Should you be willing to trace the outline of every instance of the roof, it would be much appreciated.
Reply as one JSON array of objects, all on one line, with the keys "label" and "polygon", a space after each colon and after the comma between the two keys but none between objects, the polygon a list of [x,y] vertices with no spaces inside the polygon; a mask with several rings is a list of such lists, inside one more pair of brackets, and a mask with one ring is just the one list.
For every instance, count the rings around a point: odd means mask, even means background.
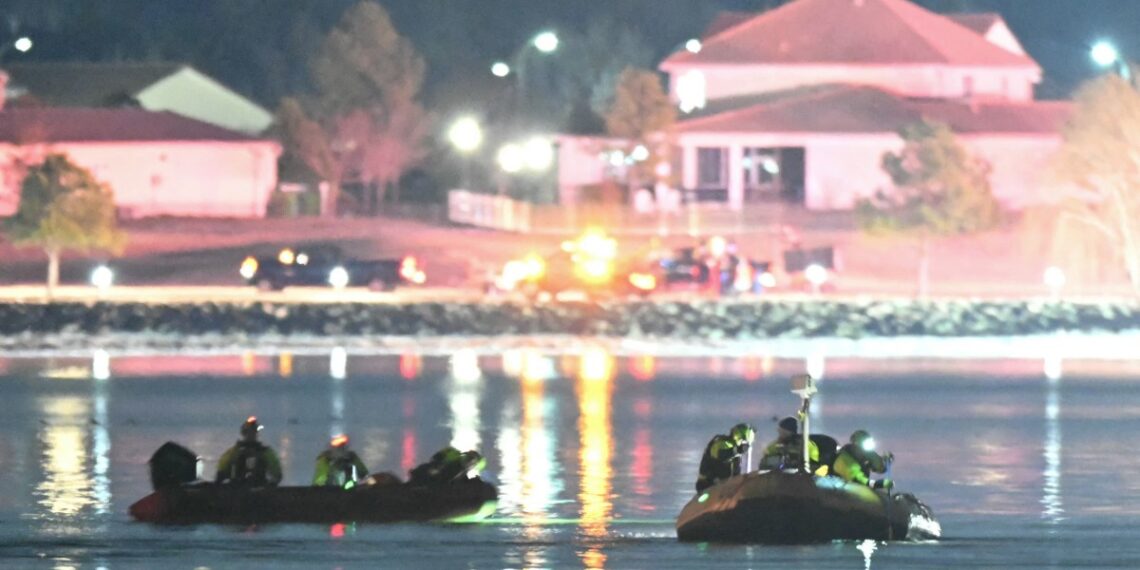
[{"label": "roof", "polygon": [[677,65],[723,64],[841,64],[871,65],[936,64],[970,66],[1040,68],[1030,57],[1010,52],[988,41],[980,35],[948,18],[920,7],[907,0],[797,0],[756,16],[707,39],[698,54],[679,50],[661,64],[664,69]]},{"label": "roof", "polygon": [[711,23],[706,28],[702,36],[702,41],[706,41],[711,37],[716,35],[748,20],[756,16],[755,12],[721,12],[716,15]]},{"label": "roof", "polygon": [[946,123],[959,134],[988,134],[1047,135],[1058,134],[1071,112],[1071,104],[1064,102],[981,102],[909,99],[881,89],[867,86],[829,85],[808,89],[796,89],[769,95],[767,102],[744,102],[737,108],[720,110],[680,122],[675,129],[682,133],[782,133],[873,134],[897,133],[902,127],[925,118]]},{"label": "roof", "polygon": [[79,107],[100,107],[129,105],[146,88],[170,76],[184,68],[183,64],[162,62],[158,63],[129,63],[28,63],[6,64],[4,68],[10,76],[9,89],[25,90],[34,100],[50,106]]},{"label": "roof", "polygon": [[997,13],[955,13],[953,14],[947,14],[946,17],[980,35],[985,35],[997,24],[1004,21],[1003,17]]},{"label": "roof", "polygon": [[138,109],[22,108],[8,108],[0,112],[0,141],[14,144],[76,142],[200,141],[249,141],[260,140],[246,135],[168,112],[152,112]]}]

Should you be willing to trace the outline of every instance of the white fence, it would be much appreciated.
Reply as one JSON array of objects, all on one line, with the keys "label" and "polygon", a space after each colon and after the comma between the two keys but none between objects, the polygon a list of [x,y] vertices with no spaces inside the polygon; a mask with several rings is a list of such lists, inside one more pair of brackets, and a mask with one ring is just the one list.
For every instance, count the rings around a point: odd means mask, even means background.
[{"label": "white fence", "polygon": [[448,194],[448,218],[449,222],[484,228],[525,233],[531,231],[531,204],[496,195],[478,194],[463,190],[451,190]]}]

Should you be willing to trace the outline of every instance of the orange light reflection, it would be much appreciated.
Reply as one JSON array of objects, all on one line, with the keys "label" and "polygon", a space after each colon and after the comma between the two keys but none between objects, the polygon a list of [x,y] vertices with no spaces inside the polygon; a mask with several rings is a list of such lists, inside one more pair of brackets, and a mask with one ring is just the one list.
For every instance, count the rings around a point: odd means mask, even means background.
[{"label": "orange light reflection", "polygon": [[[579,401],[580,465],[580,486],[579,501],[581,505],[581,527],[586,536],[594,538],[605,537],[612,512],[612,451],[613,445],[611,428],[613,359],[603,351],[592,350],[583,355],[577,388]],[[591,547],[581,555],[585,568],[603,568],[607,559],[600,547]]]}]

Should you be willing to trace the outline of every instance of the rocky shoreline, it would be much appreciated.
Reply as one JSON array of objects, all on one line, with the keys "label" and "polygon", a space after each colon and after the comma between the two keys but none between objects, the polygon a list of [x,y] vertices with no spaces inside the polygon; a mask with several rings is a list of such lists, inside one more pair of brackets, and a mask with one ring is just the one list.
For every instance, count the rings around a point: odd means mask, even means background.
[{"label": "rocky shoreline", "polygon": [[1130,301],[1091,303],[1036,301],[847,301],[804,299],[749,301],[698,300],[682,302],[553,303],[530,305],[507,303],[300,304],[258,302],[182,304],[98,303],[0,303],[0,349],[33,348],[49,339],[80,341],[85,338],[117,335],[125,338],[194,344],[196,339],[275,339],[331,337],[340,339],[528,336],[543,335],[658,340],[738,341],[823,338],[854,339],[905,337],[994,337],[1081,333],[1098,334],[1140,331],[1140,304]]}]

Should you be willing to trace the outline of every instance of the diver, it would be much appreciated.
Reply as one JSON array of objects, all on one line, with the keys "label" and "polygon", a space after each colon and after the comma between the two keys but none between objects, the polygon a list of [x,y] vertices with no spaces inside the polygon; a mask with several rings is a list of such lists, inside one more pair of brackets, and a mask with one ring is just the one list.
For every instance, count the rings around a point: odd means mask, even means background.
[{"label": "diver", "polygon": [[369,475],[367,467],[356,453],[348,448],[349,439],[347,435],[341,434],[335,436],[331,439],[329,448],[321,452],[317,457],[315,473],[313,479],[313,486],[326,486],[350,489]]},{"label": "diver", "polygon": [[867,431],[861,429],[854,431],[850,437],[850,442],[842,447],[834,463],[833,472],[846,481],[858,483],[878,489],[889,489],[893,487],[893,482],[888,478],[873,480],[869,478],[872,472],[886,473],[893,458],[893,454],[887,453],[881,456],[875,452],[875,441]]},{"label": "diver", "polygon": [[258,433],[263,427],[258,422],[256,416],[251,416],[241,425],[241,439],[223,454],[219,460],[215,482],[221,484],[260,486],[276,486],[283,479],[279,458],[271,448],[258,441]]},{"label": "diver", "polygon": [[409,472],[409,484],[418,485],[444,484],[476,478],[486,465],[486,459],[476,451],[461,452],[456,448],[449,446],[434,454],[427,462],[416,467]]},{"label": "diver", "polygon": [[[785,417],[777,423],[777,438],[765,448],[764,453],[758,465],[762,469],[801,469],[803,465],[803,440],[798,431],[798,421],[792,417]],[[808,445],[809,463],[809,471],[814,472],[819,468],[820,453],[816,442],[809,440]]]},{"label": "diver", "polygon": [[728,435],[719,434],[714,436],[707,445],[701,460],[698,478],[695,486],[697,493],[701,492],[719,482],[740,474],[744,471],[743,464],[744,458],[755,436],[755,431],[753,427],[744,423],[739,423],[731,428]]}]

